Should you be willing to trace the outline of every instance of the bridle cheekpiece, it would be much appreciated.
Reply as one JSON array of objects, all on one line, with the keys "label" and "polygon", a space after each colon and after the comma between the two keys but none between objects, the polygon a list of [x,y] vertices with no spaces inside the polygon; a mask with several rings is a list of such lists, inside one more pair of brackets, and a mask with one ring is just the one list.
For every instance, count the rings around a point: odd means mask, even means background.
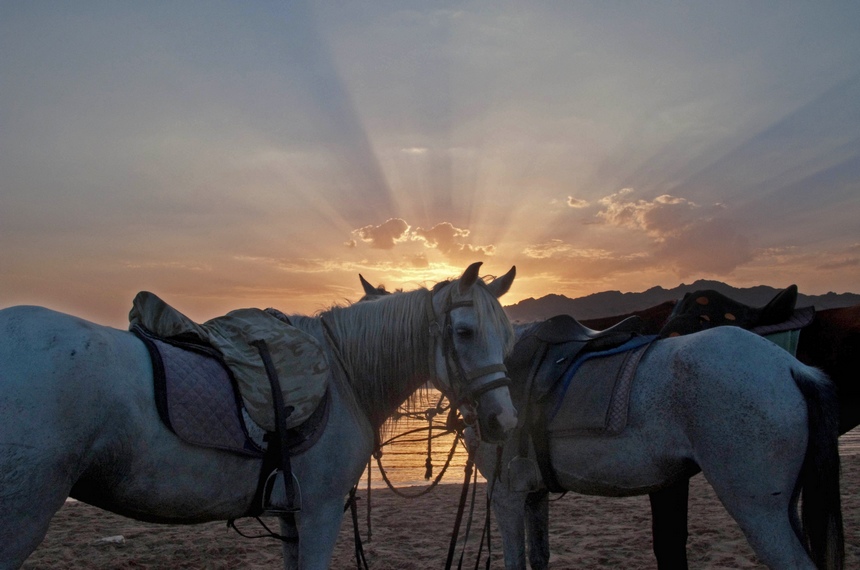
[{"label": "bridle cheekpiece", "polygon": [[[471,300],[452,302],[442,311],[443,323],[438,322],[433,304],[433,291],[428,291],[427,301],[428,331],[431,339],[429,361],[431,371],[435,371],[437,343],[441,340],[449,386],[443,385],[434,373],[433,378],[437,388],[447,396],[452,403],[452,409],[465,404],[475,405],[480,396],[494,389],[510,385],[512,381],[507,375],[506,366],[502,363],[490,365],[466,372],[463,367],[453,339],[454,332],[450,323],[450,314],[454,309],[475,306]],[[501,371],[505,376],[477,386],[477,381],[484,377]]]}]

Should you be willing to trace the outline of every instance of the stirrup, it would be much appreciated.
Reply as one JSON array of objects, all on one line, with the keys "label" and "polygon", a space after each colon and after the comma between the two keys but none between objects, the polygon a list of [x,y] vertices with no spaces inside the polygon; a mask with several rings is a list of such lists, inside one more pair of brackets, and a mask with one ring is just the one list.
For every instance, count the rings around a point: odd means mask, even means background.
[{"label": "stirrup", "polygon": [[279,516],[301,512],[302,499],[301,486],[295,474],[291,473],[293,484],[295,491],[295,500],[293,504],[287,504],[285,488],[283,478],[283,474],[282,470],[274,469],[267,478],[264,484],[262,496],[262,515],[267,516]]}]

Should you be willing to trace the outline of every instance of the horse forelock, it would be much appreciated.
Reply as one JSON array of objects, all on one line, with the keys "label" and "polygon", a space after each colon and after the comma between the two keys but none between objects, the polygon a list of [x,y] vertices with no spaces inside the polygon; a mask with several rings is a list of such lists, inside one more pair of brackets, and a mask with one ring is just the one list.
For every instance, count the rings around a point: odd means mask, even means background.
[{"label": "horse forelock", "polygon": [[479,279],[469,290],[465,295],[459,293],[458,281],[448,281],[437,284],[433,289],[434,295],[446,295],[446,299],[442,306],[448,307],[461,302],[471,302],[475,312],[478,328],[477,333],[480,340],[485,341],[492,337],[501,339],[503,343],[504,354],[508,355],[512,349],[515,342],[514,331],[511,323],[498,300],[483,281]]}]

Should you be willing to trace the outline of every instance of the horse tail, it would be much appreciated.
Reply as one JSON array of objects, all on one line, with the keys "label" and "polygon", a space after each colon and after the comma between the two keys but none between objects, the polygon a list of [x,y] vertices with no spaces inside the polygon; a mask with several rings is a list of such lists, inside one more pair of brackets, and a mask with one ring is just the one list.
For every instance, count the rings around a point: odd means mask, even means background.
[{"label": "horse tail", "polygon": [[802,526],[805,545],[817,567],[835,570],[843,569],[844,558],[844,539],[839,479],[840,467],[838,448],[838,406],[835,387],[826,375],[818,369],[806,366],[793,367],[792,375],[807,403],[809,436],[807,449],[799,482],[802,487]]}]

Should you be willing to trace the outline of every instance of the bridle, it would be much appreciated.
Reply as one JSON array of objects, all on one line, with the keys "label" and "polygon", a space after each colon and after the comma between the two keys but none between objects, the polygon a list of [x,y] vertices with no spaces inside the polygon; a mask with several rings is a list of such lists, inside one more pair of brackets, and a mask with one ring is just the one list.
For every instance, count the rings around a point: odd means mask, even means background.
[{"label": "bridle", "polygon": [[[466,372],[462,364],[453,339],[454,332],[450,322],[450,314],[454,309],[475,306],[472,301],[451,302],[442,312],[442,323],[437,319],[433,303],[433,291],[428,291],[426,309],[429,322],[430,348],[429,362],[431,371],[435,371],[435,361],[438,343],[441,341],[449,385],[444,385],[434,373],[433,377],[435,386],[452,402],[452,410],[466,404],[476,407],[478,399],[484,394],[497,388],[511,385],[512,381],[507,375],[507,369],[503,363],[490,365]],[[479,385],[479,379],[501,371],[505,376]]]}]

